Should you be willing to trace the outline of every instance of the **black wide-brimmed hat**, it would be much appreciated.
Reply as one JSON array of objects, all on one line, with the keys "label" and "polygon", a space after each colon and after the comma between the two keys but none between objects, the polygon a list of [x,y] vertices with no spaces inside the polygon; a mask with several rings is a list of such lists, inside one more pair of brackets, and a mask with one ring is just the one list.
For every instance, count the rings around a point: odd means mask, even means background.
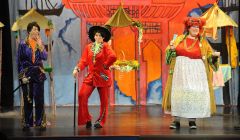
[{"label": "black wide-brimmed hat", "polygon": [[99,26],[92,26],[89,30],[88,35],[91,41],[94,42],[95,42],[95,41],[94,37],[96,32],[102,33],[100,34],[102,35],[104,39],[103,40],[104,42],[108,42],[109,41],[111,37],[111,33],[110,32],[107,28]]}]

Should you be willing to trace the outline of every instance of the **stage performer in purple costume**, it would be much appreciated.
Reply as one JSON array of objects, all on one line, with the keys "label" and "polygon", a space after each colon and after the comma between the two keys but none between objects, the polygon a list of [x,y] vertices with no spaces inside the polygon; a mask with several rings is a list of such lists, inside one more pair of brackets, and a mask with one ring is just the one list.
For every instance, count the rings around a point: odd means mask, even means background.
[{"label": "stage performer in purple costume", "polygon": [[[43,60],[47,60],[47,53],[39,33],[40,31],[40,27],[36,22],[32,22],[28,24],[27,28],[27,32],[28,34],[25,40],[21,41],[19,44],[17,54],[17,63],[20,83],[22,84],[23,97],[24,101],[23,122],[23,130],[28,130],[29,128],[34,126],[41,129],[46,129],[46,117],[44,109],[44,82],[46,78],[43,67]],[[32,121],[34,121],[33,108],[33,99],[35,103],[35,122]]]},{"label": "stage performer in purple costume", "polygon": [[88,44],[85,48],[81,58],[79,62],[76,66],[73,71],[73,76],[76,78],[78,72],[79,72],[88,66],[88,75],[86,76],[80,89],[78,95],[79,108],[78,113],[78,125],[86,125],[86,128],[91,128],[92,124],[91,122],[92,118],[88,110],[88,99],[91,94],[96,87],[99,94],[101,105],[100,110],[100,114],[97,120],[94,125],[95,128],[101,128],[104,126],[108,112],[109,94],[109,89],[112,83],[111,73],[109,68],[116,60],[116,56],[114,52],[107,42],[110,40],[111,34],[106,28],[98,26],[94,26],[89,29],[89,37],[93,43]]}]

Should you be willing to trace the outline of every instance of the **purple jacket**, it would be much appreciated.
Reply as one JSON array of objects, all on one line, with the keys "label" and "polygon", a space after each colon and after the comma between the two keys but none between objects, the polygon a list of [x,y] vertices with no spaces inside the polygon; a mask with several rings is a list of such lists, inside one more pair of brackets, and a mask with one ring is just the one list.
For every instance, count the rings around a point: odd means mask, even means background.
[{"label": "purple jacket", "polygon": [[38,48],[35,52],[35,60],[36,61],[32,62],[32,49],[28,43],[24,40],[19,43],[17,54],[17,62],[19,77],[20,80],[24,74],[26,77],[30,77],[30,81],[37,82],[43,82],[45,79],[46,81],[46,76],[44,72],[43,65],[43,60],[47,60],[47,53],[45,49],[41,52]]}]

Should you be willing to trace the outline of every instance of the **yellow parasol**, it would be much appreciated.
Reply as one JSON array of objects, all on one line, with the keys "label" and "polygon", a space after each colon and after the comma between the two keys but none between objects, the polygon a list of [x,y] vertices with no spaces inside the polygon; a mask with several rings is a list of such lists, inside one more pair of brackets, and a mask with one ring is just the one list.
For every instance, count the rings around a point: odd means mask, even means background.
[{"label": "yellow parasol", "polygon": [[132,21],[133,21],[126,13],[123,8],[122,3],[118,8],[116,12],[115,11],[114,15],[104,24],[107,25],[114,27],[123,27],[127,26],[132,25]]},{"label": "yellow parasol", "polygon": [[53,28],[53,26],[50,20],[48,19],[44,16],[40,14],[33,8],[31,10],[21,17],[14,23],[12,27],[12,31],[16,31],[21,29],[25,29],[26,31],[28,23],[35,21],[37,22],[41,29],[48,29]]},{"label": "yellow parasol", "polygon": [[238,27],[237,23],[233,20],[218,7],[217,3],[214,3],[213,6],[204,13],[203,13],[201,17],[206,19],[206,25],[204,26],[205,32],[207,37],[212,37],[215,41],[217,38],[217,29],[218,27],[222,27],[229,26]]},{"label": "yellow parasol", "polygon": [[0,24],[0,28],[4,27],[4,25],[1,21]]},{"label": "yellow parasol", "polygon": [[226,43],[229,55],[231,60],[230,63],[233,69],[237,67],[237,62],[238,52],[236,44],[236,41],[234,35],[232,26],[233,27],[238,27],[237,23],[233,20],[232,21],[231,17],[226,14],[218,7],[217,3],[214,3],[214,5],[204,13],[203,13],[201,17],[206,19],[206,24],[204,27],[204,29],[206,37],[212,37],[215,41],[217,38],[217,28],[220,27],[227,27],[226,30]]}]

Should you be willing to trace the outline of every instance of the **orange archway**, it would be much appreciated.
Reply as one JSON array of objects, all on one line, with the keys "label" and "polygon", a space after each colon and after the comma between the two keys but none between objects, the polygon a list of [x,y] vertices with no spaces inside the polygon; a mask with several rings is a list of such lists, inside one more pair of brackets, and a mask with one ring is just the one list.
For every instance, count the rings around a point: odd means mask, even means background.
[{"label": "orange archway", "polygon": [[[131,18],[139,21],[143,24],[144,28],[144,32],[143,41],[141,44],[140,70],[140,91],[136,91],[136,75],[134,78],[134,74],[129,73],[129,78],[135,80],[135,82],[127,78],[124,80],[124,84],[131,85],[132,90],[126,89],[123,84],[120,87],[123,92],[128,91],[125,93],[135,101],[137,93],[141,98],[140,104],[146,104],[147,86],[149,82],[155,79],[160,77],[164,88],[167,77],[167,72],[168,68],[165,64],[164,55],[165,57],[165,49],[168,44],[174,33],[178,33],[179,34],[183,32],[183,17],[186,17],[188,12],[194,8],[198,8],[198,4],[202,5],[211,4],[217,1],[215,0],[208,0],[210,1],[202,0],[144,0],[140,1],[138,0],[124,0],[124,9]],[[87,43],[87,25],[104,25],[109,18],[114,14],[122,0],[117,0],[109,2],[109,0],[62,0],[62,2],[66,8],[71,9],[81,20],[81,42],[80,49],[83,50],[83,46]],[[136,59],[137,52],[136,47],[136,41],[133,40],[137,38],[137,34],[133,34],[135,33],[129,29],[124,30],[124,32],[129,32],[128,37],[124,35],[124,40],[116,37],[122,35],[121,31],[117,30],[113,31],[114,36],[112,45],[117,53],[122,49],[128,53],[127,57]],[[115,104],[114,91],[112,86],[111,97],[110,103]],[[128,50],[122,46],[121,41],[129,44]],[[122,74],[115,72],[115,80],[120,81],[119,75]],[[83,73],[81,77],[85,76]],[[153,53],[154,51],[154,55],[150,55]]]}]

